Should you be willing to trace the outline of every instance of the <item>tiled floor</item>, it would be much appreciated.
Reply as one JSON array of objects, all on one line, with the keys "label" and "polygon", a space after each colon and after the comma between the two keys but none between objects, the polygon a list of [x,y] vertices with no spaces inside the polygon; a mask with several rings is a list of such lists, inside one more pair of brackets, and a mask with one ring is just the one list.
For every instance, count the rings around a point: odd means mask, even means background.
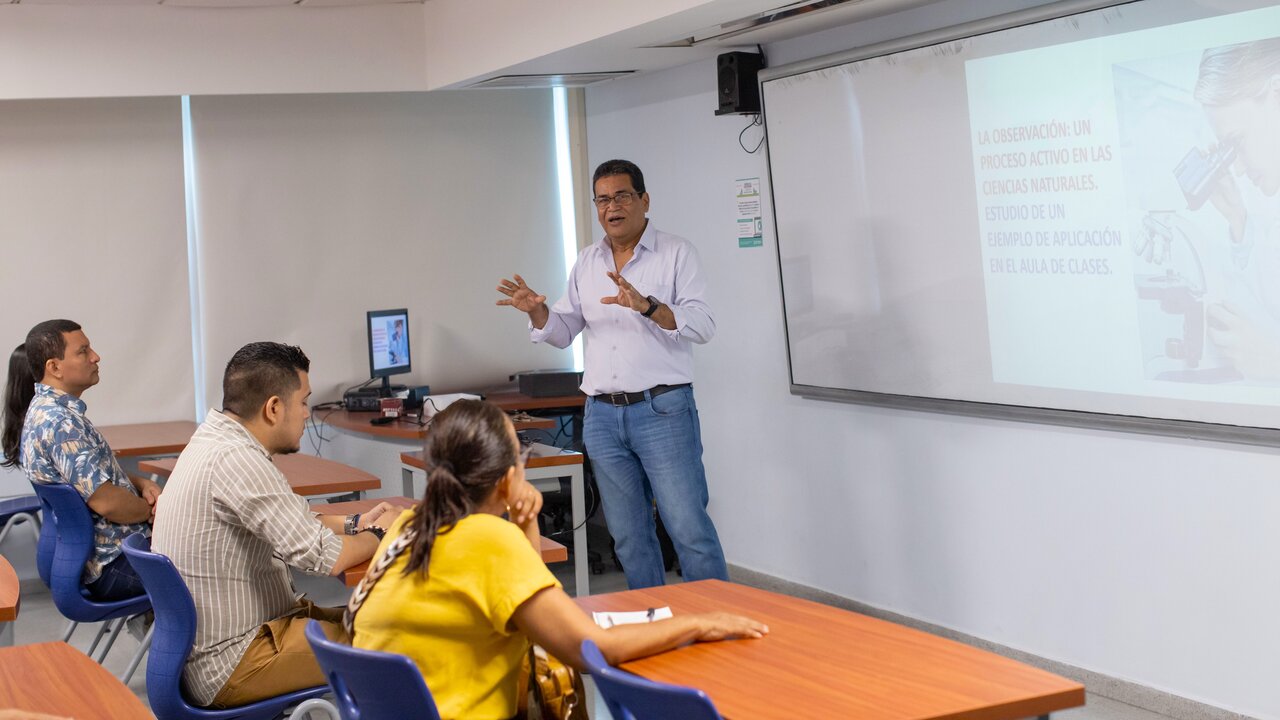
[{"label": "tiled floor", "polygon": [[[24,582],[20,616],[15,628],[15,644],[22,644],[60,639],[67,624],[56,611],[48,592],[38,581]],[[1168,720],[1165,716],[1090,693],[1086,706],[1054,715],[1055,720]],[[326,578],[306,578],[299,576],[299,588],[320,604],[337,605],[345,602],[346,590],[340,583]],[[116,675],[122,673],[137,646],[136,641],[123,632],[106,660],[106,667]],[[590,577],[593,594],[625,589],[625,579],[620,571]],[[85,651],[97,629],[90,627],[80,627],[72,637],[71,644]],[[145,702],[145,660],[128,686]],[[569,563],[557,566],[557,575],[571,594],[573,590],[572,567]],[[668,582],[679,582],[679,577],[671,572]]]}]

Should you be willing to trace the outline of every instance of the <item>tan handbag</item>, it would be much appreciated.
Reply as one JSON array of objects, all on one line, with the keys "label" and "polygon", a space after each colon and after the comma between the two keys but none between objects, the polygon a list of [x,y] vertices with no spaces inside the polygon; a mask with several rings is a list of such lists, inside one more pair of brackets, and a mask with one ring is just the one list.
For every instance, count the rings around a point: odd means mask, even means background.
[{"label": "tan handbag", "polygon": [[522,664],[518,693],[520,711],[516,717],[528,720],[588,720],[585,704],[585,690],[581,676],[576,670],[550,655],[541,647],[532,644]]}]

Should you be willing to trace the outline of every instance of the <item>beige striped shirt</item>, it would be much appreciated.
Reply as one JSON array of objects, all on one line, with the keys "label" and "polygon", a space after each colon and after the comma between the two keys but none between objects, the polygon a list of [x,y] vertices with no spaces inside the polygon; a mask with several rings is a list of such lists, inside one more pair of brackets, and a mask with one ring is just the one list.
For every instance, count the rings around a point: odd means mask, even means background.
[{"label": "beige striped shirt", "polygon": [[295,494],[262,445],[240,422],[212,409],[180,456],[157,505],[153,531],[153,549],[171,559],[193,596],[197,618],[194,648],[184,670],[185,688],[192,702],[207,706],[223,687],[261,626],[299,605],[287,565],[318,576],[330,574],[342,547],[342,539],[321,524],[302,497]]}]

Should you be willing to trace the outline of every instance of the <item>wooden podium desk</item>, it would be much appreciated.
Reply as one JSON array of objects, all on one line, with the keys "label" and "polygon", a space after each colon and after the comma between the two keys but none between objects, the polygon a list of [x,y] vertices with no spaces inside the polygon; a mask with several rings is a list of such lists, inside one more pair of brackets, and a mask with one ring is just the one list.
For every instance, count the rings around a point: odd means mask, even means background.
[{"label": "wooden podium desk", "polygon": [[14,623],[18,616],[20,601],[20,583],[15,571],[9,562],[4,556],[0,554],[0,647],[12,646],[14,641]]},{"label": "wooden podium desk", "polygon": [[[346,515],[368,511],[381,502],[388,502],[393,505],[406,508],[412,508],[418,501],[405,497],[389,497],[391,498],[371,499],[332,504],[324,507],[326,514]],[[541,540],[541,557],[545,563],[563,562],[569,558],[566,546],[544,537]],[[367,572],[370,563],[366,561],[345,571],[341,577],[348,587],[355,587]]]},{"label": "wooden podium desk", "polygon": [[126,457],[177,455],[183,450],[198,427],[197,423],[188,420],[180,421],[100,426],[98,429],[116,456]]},{"label": "wooden podium desk", "polygon": [[153,717],[152,713],[127,686],[79,650],[63,642],[47,642],[0,649],[0,708],[12,709],[69,718],[92,718],[96,720],[134,720]]},{"label": "wooden podium desk", "polygon": [[[381,482],[379,478],[362,470],[331,460],[302,454],[274,455],[273,462],[284,475],[293,491],[302,496],[312,496],[336,494],[344,495],[351,494],[358,500],[363,491],[381,489]],[[138,466],[141,471],[151,473],[153,479],[168,478],[178,459],[171,457],[141,461]]]},{"label": "wooden podium desk", "polygon": [[1046,716],[1052,712],[1085,704],[1085,689],[1081,684],[983,650],[889,622],[805,600],[717,580],[709,580],[579,598],[575,601],[586,611],[632,611],[667,606],[677,615],[721,610],[762,621],[771,630],[764,638],[695,644],[621,665],[623,669],[652,680],[689,686],[705,690],[725,719],[858,718],[862,720],[1007,720]]},{"label": "wooden podium desk", "polygon": [[[529,458],[525,468],[526,479],[541,491],[558,491],[560,477],[568,477],[570,481],[571,522],[574,529],[573,538],[576,595],[583,596],[589,594],[589,572],[586,528],[584,454],[534,442],[534,451]],[[422,451],[401,453],[403,494],[412,498],[418,496],[414,486],[415,471],[426,474]]]}]

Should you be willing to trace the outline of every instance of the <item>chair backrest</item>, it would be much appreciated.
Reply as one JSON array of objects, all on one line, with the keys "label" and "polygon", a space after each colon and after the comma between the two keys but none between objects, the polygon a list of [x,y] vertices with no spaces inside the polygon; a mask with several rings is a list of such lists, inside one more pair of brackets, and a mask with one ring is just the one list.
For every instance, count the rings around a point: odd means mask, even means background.
[{"label": "chair backrest", "polygon": [[71,485],[31,483],[41,503],[45,518],[37,548],[37,568],[42,578],[49,587],[59,610],[70,617],[83,599],[81,580],[85,564],[94,548],[94,527],[87,505]]},{"label": "chair backrest", "polygon": [[440,720],[436,705],[417,666],[407,657],[397,654],[358,649],[327,639],[320,624],[313,620],[307,623],[305,634],[335,696],[342,720],[399,720],[406,717],[420,718],[424,720]]},{"label": "chair backrest", "polygon": [[583,640],[581,647],[581,654],[588,673],[592,676],[598,691],[616,720],[659,720],[678,717],[687,720],[723,720],[710,699],[702,690],[651,681],[612,667],[606,661],[596,645],[590,640]]},{"label": "chair backrest", "polygon": [[182,672],[193,646],[196,629],[196,611],[192,596],[174,565],[166,556],[150,551],[150,539],[140,534],[134,534],[125,538],[122,548],[147,591],[155,616],[146,674],[148,698],[153,712],[160,718],[189,717],[204,712],[186,702],[181,689]]}]

